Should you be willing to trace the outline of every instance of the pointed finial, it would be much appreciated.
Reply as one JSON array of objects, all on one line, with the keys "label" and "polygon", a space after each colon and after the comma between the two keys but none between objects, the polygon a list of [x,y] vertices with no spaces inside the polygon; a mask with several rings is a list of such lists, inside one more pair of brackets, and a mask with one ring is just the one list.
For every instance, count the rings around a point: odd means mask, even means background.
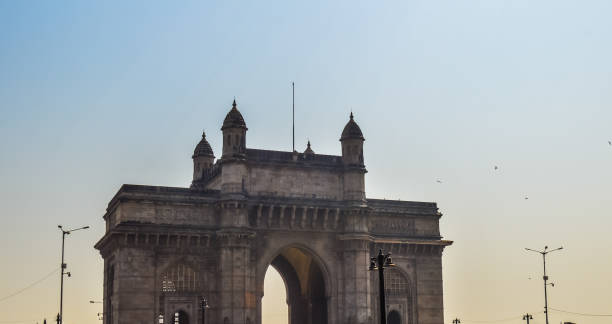
[{"label": "pointed finial", "polygon": [[232,108],[236,108],[236,105],[237,107],[235,96],[232,104]]},{"label": "pointed finial", "polygon": [[307,142],[307,147],[305,151],[304,150],[304,154],[309,155],[313,155],[316,153],[312,150],[311,145],[309,138]]},{"label": "pointed finial", "polygon": [[203,131],[202,136],[202,138],[205,138],[206,137],[205,132],[206,131]]},{"label": "pointed finial", "polygon": [[350,118],[352,121],[353,119],[353,113],[351,109]]}]

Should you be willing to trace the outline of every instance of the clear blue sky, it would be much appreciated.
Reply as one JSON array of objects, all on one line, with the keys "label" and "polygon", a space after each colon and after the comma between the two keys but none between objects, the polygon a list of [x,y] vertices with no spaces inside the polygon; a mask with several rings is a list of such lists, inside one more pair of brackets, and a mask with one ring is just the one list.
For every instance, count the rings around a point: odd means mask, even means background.
[{"label": "clear blue sky", "polygon": [[[102,299],[102,261],[93,245],[105,231],[102,217],[107,203],[122,183],[188,186],[192,174],[191,155],[203,129],[219,156],[221,123],[235,95],[249,128],[248,147],[291,150],[291,80],[296,82],[297,149],[303,150],[308,138],[317,153],[340,154],[339,135],[352,109],[364,133],[368,196],[392,199],[437,201],[444,216],[440,222],[444,237],[456,241],[444,253],[445,322],[459,316],[463,321],[504,319],[533,312],[536,324],[543,323],[540,258],[522,251],[523,247],[563,246],[567,249],[550,257],[550,277],[556,284],[550,295],[551,308],[587,313],[612,313],[612,235],[612,195],[612,126],[612,1],[519,0],[405,1],[208,2],[106,1],[0,1],[0,261],[0,299],[58,268],[60,240],[57,224],[72,226],[91,225],[92,229],[69,236],[66,259],[73,276],[66,284],[65,324],[96,323],[101,306],[88,304],[88,299]],[[27,291],[0,303],[1,321],[32,323],[57,314],[59,274]],[[610,323],[610,318],[578,317],[551,311],[551,324],[564,320],[597,324]]]}]

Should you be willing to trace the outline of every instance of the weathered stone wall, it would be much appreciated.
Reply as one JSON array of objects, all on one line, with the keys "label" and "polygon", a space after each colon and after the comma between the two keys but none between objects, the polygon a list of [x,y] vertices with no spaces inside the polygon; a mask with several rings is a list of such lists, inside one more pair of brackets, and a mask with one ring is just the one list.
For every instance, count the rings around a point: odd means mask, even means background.
[{"label": "weathered stone wall", "polygon": [[417,302],[418,324],[435,324],[444,323],[443,312],[443,292],[442,273],[441,256],[423,256],[416,259],[416,278]]},{"label": "weathered stone wall", "polygon": [[161,224],[184,225],[211,226],[216,225],[216,211],[213,205],[196,205],[153,203],[146,204],[131,202],[127,202],[120,205],[111,216],[113,226],[119,223],[126,222],[132,222]]},{"label": "weathered stone wall", "polygon": [[302,197],[338,200],[342,199],[342,174],[334,170],[330,170],[311,168],[297,168],[289,166],[284,167],[258,166],[250,166],[247,187],[247,191],[252,195],[291,197]]},{"label": "weathered stone wall", "polygon": [[137,248],[121,248],[114,253],[115,265],[115,276],[116,292],[113,297],[115,306],[113,315],[114,323],[121,324],[150,324],[155,318],[155,303],[156,289],[154,253],[149,250],[145,250]]}]

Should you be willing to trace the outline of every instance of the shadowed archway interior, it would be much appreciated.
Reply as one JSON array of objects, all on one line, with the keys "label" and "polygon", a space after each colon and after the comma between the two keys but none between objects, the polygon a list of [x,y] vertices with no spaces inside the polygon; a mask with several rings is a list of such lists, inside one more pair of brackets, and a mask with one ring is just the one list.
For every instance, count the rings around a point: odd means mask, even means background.
[{"label": "shadowed archway interior", "polygon": [[392,311],[388,313],[387,320],[388,324],[401,324],[401,316],[399,312],[395,310]]},{"label": "shadowed archway interior", "polygon": [[288,308],[288,324],[328,324],[327,300],[325,292],[325,282],[322,270],[320,266],[313,258],[311,254],[299,248],[291,247],[283,250],[271,263],[281,276],[285,284]]},{"label": "shadowed archway interior", "polygon": [[173,321],[172,324],[189,324],[189,317],[185,311],[181,310],[180,310],[176,312],[175,312],[173,317]]}]

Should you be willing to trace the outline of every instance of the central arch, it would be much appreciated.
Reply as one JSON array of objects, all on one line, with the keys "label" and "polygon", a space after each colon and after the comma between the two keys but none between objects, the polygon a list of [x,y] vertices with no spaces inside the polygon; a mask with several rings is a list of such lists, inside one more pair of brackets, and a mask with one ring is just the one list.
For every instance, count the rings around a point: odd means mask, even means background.
[{"label": "central arch", "polygon": [[324,270],[320,263],[312,253],[303,248],[297,247],[285,247],[271,260],[270,265],[276,269],[282,278],[285,284],[288,308],[288,324],[328,324],[328,310],[326,292],[326,283]]}]

